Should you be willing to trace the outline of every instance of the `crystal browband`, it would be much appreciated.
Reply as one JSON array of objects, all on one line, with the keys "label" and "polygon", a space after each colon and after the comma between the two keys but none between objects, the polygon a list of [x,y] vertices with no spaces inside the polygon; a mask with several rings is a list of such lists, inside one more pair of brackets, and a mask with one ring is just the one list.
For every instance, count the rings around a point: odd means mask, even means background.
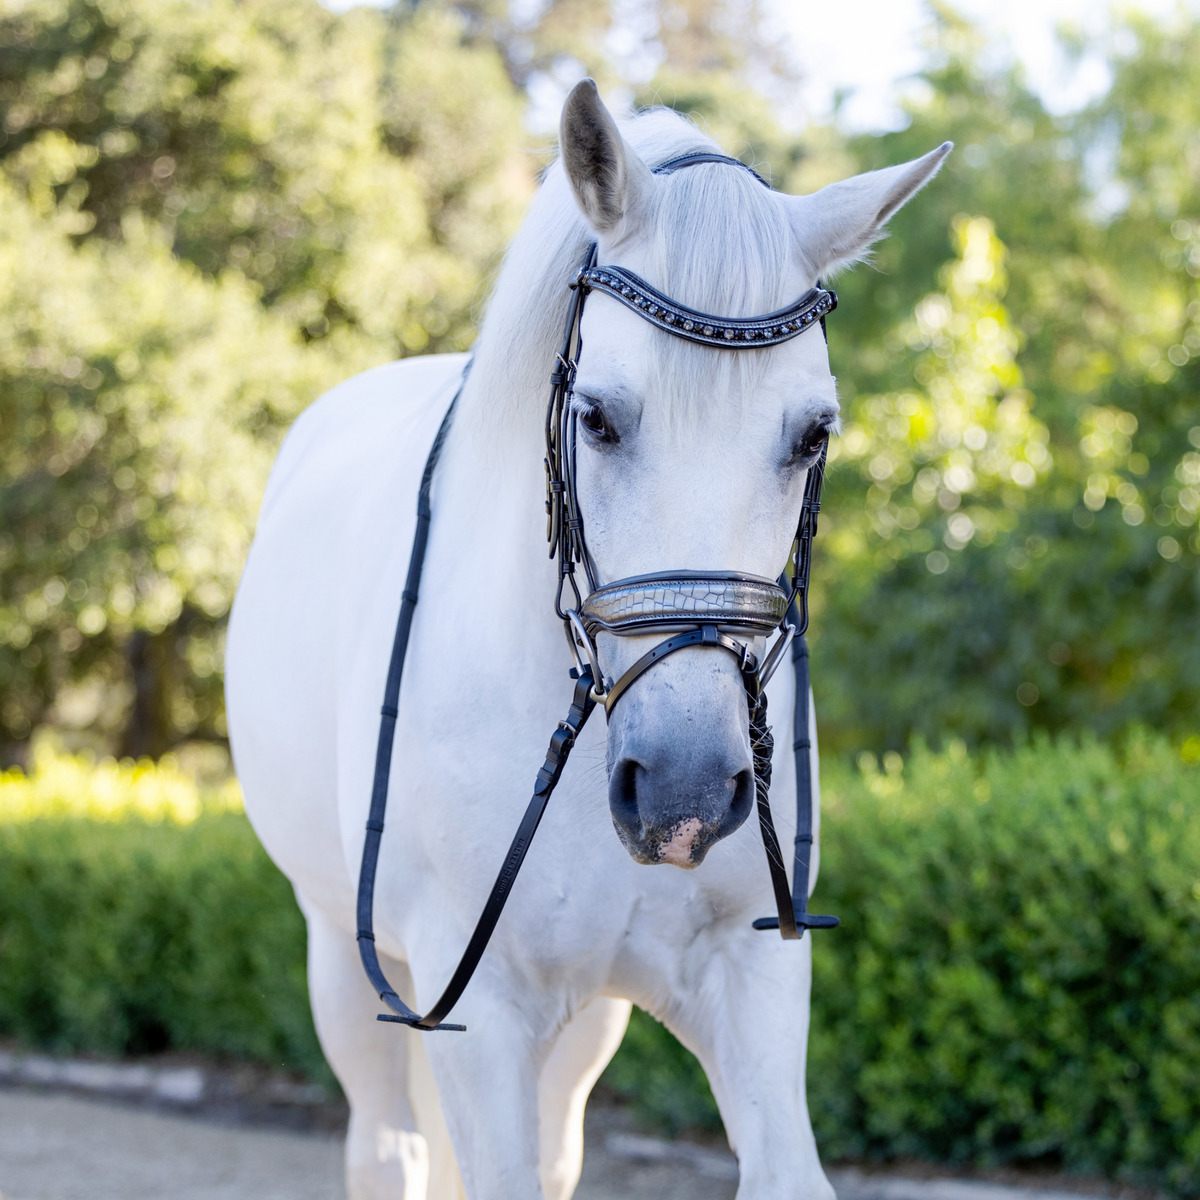
[{"label": "crystal browband", "polygon": [[837,296],[832,290],[816,285],[791,305],[776,312],[753,318],[720,318],[698,312],[671,300],[632,272],[616,266],[592,266],[580,270],[576,283],[583,288],[608,294],[654,325],[676,336],[708,346],[731,349],[772,346],[790,340],[820,321],[837,307]]},{"label": "crystal browband", "polygon": [[673,572],[618,580],[594,591],[584,602],[580,614],[590,636],[601,630],[626,636],[636,635],[644,630],[691,627],[701,623],[716,624],[763,635],[771,633],[785,618],[789,597],[773,580],[737,573]]}]

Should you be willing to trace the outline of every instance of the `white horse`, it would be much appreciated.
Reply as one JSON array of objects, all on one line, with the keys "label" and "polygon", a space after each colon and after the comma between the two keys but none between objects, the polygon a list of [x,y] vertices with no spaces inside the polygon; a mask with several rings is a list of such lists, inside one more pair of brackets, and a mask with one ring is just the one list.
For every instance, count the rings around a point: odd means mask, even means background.
[{"label": "white horse", "polygon": [[[811,936],[795,944],[750,926],[774,908],[759,831],[726,816],[742,803],[750,760],[746,699],[734,656],[684,649],[635,682],[605,732],[598,717],[584,731],[482,963],[453,1016],[469,1031],[424,1033],[375,1021],[380,1008],[356,952],[355,898],[384,682],[414,525],[415,495],[424,458],[465,365],[458,354],[380,366],[335,388],[296,421],[271,477],[229,630],[226,695],[236,764],[255,831],[294,886],[309,927],[309,987],[319,1040],[352,1105],[345,1163],[350,1200],[568,1200],[581,1174],[583,1106],[637,1004],[661,1020],[703,1063],[740,1165],[740,1200],[828,1197],[804,1097]],[[376,942],[388,976],[419,1010],[441,992],[464,947],[522,812],[549,736],[571,700],[570,654],[551,604],[557,578],[546,554],[542,423],[573,275],[594,240],[602,263],[626,266],[684,305],[735,318],[774,311],[865,251],[891,215],[935,173],[949,148],[800,197],[772,192],[739,168],[713,163],[655,176],[652,166],[715,145],[684,119],[658,109],[618,127],[587,80],[564,107],[560,162],[549,171],[505,260],[435,480],[430,543],[403,684],[375,905]],[[669,569],[739,570],[774,579],[788,557],[813,444],[836,419],[837,403],[824,340],[813,331],[779,346],[732,353],[675,339],[599,294],[587,305],[575,404],[580,414],[579,495],[601,581]],[[791,755],[778,754],[772,792],[785,846],[795,792]],[[615,677],[648,648],[647,639],[600,636],[601,660]],[[768,691],[775,716],[792,713],[792,679],[780,670]]]}]

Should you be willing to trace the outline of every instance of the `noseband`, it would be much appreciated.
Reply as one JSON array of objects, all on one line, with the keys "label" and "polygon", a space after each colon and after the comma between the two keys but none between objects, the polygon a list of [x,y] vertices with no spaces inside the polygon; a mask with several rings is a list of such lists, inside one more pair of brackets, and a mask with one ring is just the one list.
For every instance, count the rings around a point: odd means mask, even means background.
[{"label": "noseband", "polygon": [[[586,299],[593,292],[611,297],[659,329],[689,341],[724,350],[753,350],[781,344],[820,324],[837,305],[836,294],[818,284],[785,309],[750,319],[715,317],[680,305],[625,268],[597,265],[594,243],[572,282],[565,332],[553,373],[546,419],[547,537],[559,570],[554,609],[562,621],[575,664],[570,674],[576,682],[570,711],[553,735],[530,802],[467,947],[444,993],[423,1017],[401,1000],[381,971],[373,931],[373,892],[385,814],[400,685],[428,537],[432,479],[462,386],[443,419],[421,478],[416,531],[387,678],[358,893],[358,943],[366,974],[391,1012],[376,1018],[422,1030],[464,1030],[465,1026],[442,1023],[465,989],[490,939],[531,841],[577,737],[598,702],[609,716],[632,683],[671,654],[687,648],[716,648],[734,655],[746,693],[758,812],[778,915],[753,921],[755,929],[778,929],[784,939],[797,940],[805,929],[837,926],[838,918],[807,913],[812,807],[808,730],[807,593],[827,449],[809,469],[795,538],[787,565],[777,581],[739,572],[678,570],[624,578],[601,586],[586,541],[577,488],[576,451],[577,416],[570,403],[582,347],[580,328]],[[788,881],[769,804],[773,736],[766,722],[766,686],[790,645],[796,672],[794,743],[797,771],[797,830],[792,887]],[[602,671],[596,637],[602,632],[621,637],[669,634],[614,680]],[[654,170],[658,175],[700,164],[728,164],[761,176],[737,160],[710,152],[680,156]],[[779,634],[760,662],[751,649],[754,639]],[[589,587],[585,598],[576,581],[575,566],[581,564]]]}]

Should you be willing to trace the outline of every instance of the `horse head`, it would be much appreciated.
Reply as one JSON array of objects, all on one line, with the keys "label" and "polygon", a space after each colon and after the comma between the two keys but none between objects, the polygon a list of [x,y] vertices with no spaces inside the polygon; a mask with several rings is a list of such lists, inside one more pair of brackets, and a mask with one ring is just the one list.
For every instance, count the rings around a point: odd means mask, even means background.
[{"label": "horse head", "polygon": [[[814,329],[780,343],[734,350],[680,339],[604,292],[595,292],[581,317],[577,375],[568,401],[575,419],[574,483],[597,583],[663,572],[742,573],[774,581],[789,560],[806,480],[838,423],[839,406],[825,341]],[[949,144],[913,162],[851,178],[804,197],[781,194],[730,162],[697,162],[686,170],[655,173],[664,156],[679,153],[677,118],[657,145],[654,117],[633,121],[625,138],[589,79],[574,88],[561,116],[561,162],[579,209],[597,244],[596,263],[630,271],[680,306],[733,319],[777,313],[832,272],[861,258],[895,211],[938,171]],[[691,868],[747,818],[756,796],[747,694],[737,657],[696,646],[673,654],[637,677],[610,714],[607,749],[610,811],[619,836],[635,861]],[[609,682],[624,674],[661,636],[618,636],[602,629],[595,634],[599,664]],[[710,154],[716,148],[697,132],[693,151]],[[762,634],[748,639],[760,659],[764,648]]]}]

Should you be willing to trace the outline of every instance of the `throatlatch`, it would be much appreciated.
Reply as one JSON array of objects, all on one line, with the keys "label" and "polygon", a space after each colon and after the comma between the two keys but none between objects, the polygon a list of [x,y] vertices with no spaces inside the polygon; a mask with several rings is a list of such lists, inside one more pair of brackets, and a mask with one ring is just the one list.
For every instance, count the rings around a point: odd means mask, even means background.
[{"label": "throatlatch", "polygon": [[[837,305],[836,294],[818,285],[783,310],[748,320],[716,317],[681,306],[623,267],[597,267],[594,243],[573,280],[563,341],[553,370],[546,420],[547,537],[559,571],[553,608],[563,623],[573,658],[574,693],[568,714],[554,732],[531,799],[460,962],[442,995],[424,1017],[411,1010],[389,984],[378,961],[373,928],[373,895],[385,815],[400,686],[429,533],[431,484],[462,386],[443,419],[422,474],[413,547],[386,682],[357,901],[358,946],[367,976],[390,1011],[376,1018],[422,1030],[465,1030],[465,1026],[444,1022],[471,979],[499,919],[550,798],[578,736],[598,702],[609,716],[621,696],[640,676],[674,652],[691,647],[719,648],[736,656],[747,698],[758,813],[778,915],[753,921],[754,929],[778,929],[784,939],[799,939],[805,929],[837,926],[839,918],[807,913],[812,833],[812,790],[808,703],[808,586],[828,444],[809,470],[789,566],[777,581],[735,572],[672,571],[618,580],[602,586],[586,541],[576,486],[576,416],[569,402],[582,346],[579,327],[589,292],[611,296],[664,332],[721,350],[755,349],[780,344],[819,324],[825,334],[825,318]],[[774,740],[767,722],[765,686],[791,646],[796,689],[793,734],[797,792],[797,825],[791,889],[768,802]],[[602,672],[595,637],[601,631],[618,636],[670,633],[614,681]],[[654,169],[657,175],[700,164],[729,164],[759,175],[734,158],[705,152],[679,157]],[[780,633],[760,664],[749,646],[754,638]],[[589,587],[585,598],[575,578],[575,565],[582,565]]]}]

